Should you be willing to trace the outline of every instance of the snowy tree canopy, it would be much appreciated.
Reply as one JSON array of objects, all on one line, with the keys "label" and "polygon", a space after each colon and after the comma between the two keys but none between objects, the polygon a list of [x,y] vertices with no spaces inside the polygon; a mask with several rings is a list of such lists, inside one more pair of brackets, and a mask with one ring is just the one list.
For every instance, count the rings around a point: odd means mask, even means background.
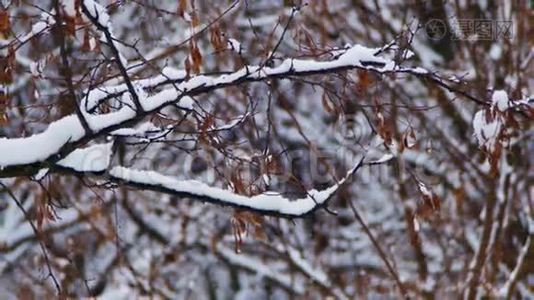
[{"label": "snowy tree canopy", "polygon": [[533,298],[534,250],[531,241],[534,230],[534,8],[526,0],[496,4],[490,1],[360,1],[332,1],[64,0],[42,1],[1,1],[0,20],[0,189],[0,288],[8,299],[99,297],[103,299],[159,298],[164,299],[255,299],[466,298]]}]

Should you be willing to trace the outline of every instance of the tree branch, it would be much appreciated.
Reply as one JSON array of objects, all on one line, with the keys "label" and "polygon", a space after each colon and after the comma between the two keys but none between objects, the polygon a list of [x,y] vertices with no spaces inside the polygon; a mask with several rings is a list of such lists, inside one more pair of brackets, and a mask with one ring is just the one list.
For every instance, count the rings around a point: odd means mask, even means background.
[{"label": "tree branch", "polygon": [[[26,138],[0,139],[0,153],[18,153],[14,156],[6,155],[0,155],[0,164],[3,168],[0,172],[0,177],[10,177],[28,175],[32,175],[41,168],[49,166],[81,146],[96,138],[110,133],[115,130],[134,125],[150,114],[156,112],[169,105],[177,105],[186,110],[192,109],[193,102],[190,97],[208,93],[221,88],[272,79],[282,79],[297,76],[321,75],[354,69],[360,69],[382,74],[405,73],[423,77],[434,76],[424,69],[395,66],[393,61],[375,55],[376,50],[358,45],[346,49],[338,50],[338,54],[334,60],[324,61],[293,59],[286,59],[276,67],[247,66],[237,71],[217,76],[198,75],[180,83],[175,87],[163,90],[143,100],[143,111],[134,111],[128,106],[107,114],[85,116],[92,130],[92,134],[85,134],[79,120],[70,116],[65,117],[53,123],[43,132]],[[444,87],[449,86],[444,83]]]},{"label": "tree branch", "polygon": [[[86,5],[86,1],[81,1],[81,7],[83,12],[86,16],[105,36],[108,42],[108,46],[109,46],[114,56],[115,61],[124,80],[127,86],[133,102],[136,108],[137,113],[139,114],[143,111],[143,107],[139,98],[139,96],[134,87],[127,72],[126,68],[123,63],[123,56],[119,51],[115,43],[114,38],[108,27],[101,22],[99,15],[105,12],[103,7],[97,8],[97,3],[92,3],[94,6],[94,10],[93,12],[97,15],[93,15]],[[109,15],[107,18],[109,19]]]},{"label": "tree branch", "polygon": [[114,182],[141,189],[165,193],[181,197],[185,197],[220,205],[233,207],[258,213],[264,215],[268,215],[286,218],[302,218],[312,213],[316,210],[326,205],[339,188],[344,185],[363,164],[363,157],[354,168],[348,171],[346,176],[338,183],[322,191],[312,190],[308,191],[305,198],[296,199],[290,200],[277,193],[269,192],[250,197],[236,194],[231,191],[219,188],[212,187],[197,181],[189,180],[183,181],[151,171],[144,171],[134,170],[122,167],[115,167],[109,172],[108,179]]},{"label": "tree branch", "polygon": [[390,274],[393,278],[399,289],[401,293],[403,298],[409,299],[408,293],[406,289],[402,283],[396,271],[393,267],[389,261],[386,254],[382,249],[380,245],[361,216],[350,199],[348,202],[355,217],[362,227],[376,249],[380,257],[385,264]]}]

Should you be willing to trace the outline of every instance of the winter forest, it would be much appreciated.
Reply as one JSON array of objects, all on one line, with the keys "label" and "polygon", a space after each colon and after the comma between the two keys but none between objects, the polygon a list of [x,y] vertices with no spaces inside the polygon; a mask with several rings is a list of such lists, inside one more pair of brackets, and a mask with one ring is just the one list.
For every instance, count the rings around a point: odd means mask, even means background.
[{"label": "winter forest", "polygon": [[0,299],[534,299],[534,22],[534,0],[370,0],[366,1],[288,0],[1,0],[0,9]]}]

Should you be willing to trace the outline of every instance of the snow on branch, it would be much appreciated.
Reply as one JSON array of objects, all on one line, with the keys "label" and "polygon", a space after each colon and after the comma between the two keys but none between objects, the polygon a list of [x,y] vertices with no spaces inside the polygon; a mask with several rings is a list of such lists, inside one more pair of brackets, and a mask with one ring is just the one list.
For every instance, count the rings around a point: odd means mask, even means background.
[{"label": "snow on branch", "polygon": [[525,112],[531,109],[530,105],[526,99],[518,100],[510,100],[506,91],[501,90],[496,90],[492,95],[490,109],[483,109],[476,112],[473,118],[473,122],[474,135],[480,147],[490,151],[493,151],[497,146],[503,142],[507,135],[507,131],[510,126],[506,114],[514,109],[525,108]]},{"label": "snow on branch", "polygon": [[23,138],[0,138],[0,166],[3,167],[28,164],[43,161],[57,153],[61,147],[69,142],[78,140],[82,138],[84,134],[84,130],[76,115],[69,115],[55,122],[51,123],[44,132]]},{"label": "snow on branch", "polygon": [[85,148],[76,150],[72,152],[63,159],[57,162],[57,165],[66,168],[71,169],[77,172],[103,173],[109,166],[112,153],[112,149],[113,143],[108,143],[106,144],[98,144]]},{"label": "snow on branch", "polygon": [[277,193],[269,192],[250,197],[237,194],[229,190],[209,186],[198,181],[192,180],[180,180],[152,171],[146,171],[136,170],[120,166],[112,168],[109,173],[110,180],[142,189],[167,193],[183,197],[188,197],[216,204],[235,207],[256,212],[267,215],[271,215],[291,218],[298,217],[302,217],[325,205],[334,194],[363,164],[362,158],[357,165],[348,171],[347,175],[337,183],[324,190],[320,191],[313,189],[308,191],[306,197],[298,199],[289,199]]},{"label": "snow on branch", "polygon": [[130,94],[138,114],[140,114],[142,110],[142,106],[140,102],[140,97],[131,81],[126,69],[127,64],[128,62],[120,50],[121,45],[115,42],[116,39],[112,31],[110,18],[105,8],[93,0],[84,0],[81,6],[84,13],[89,20],[101,31],[111,50],[115,58],[115,61],[118,67]]},{"label": "snow on branch", "polygon": [[[161,91],[152,95],[144,93],[139,93],[139,103],[142,107],[135,110],[127,106],[106,114],[93,115],[82,110],[91,130],[91,134],[85,133],[80,121],[75,115],[67,116],[53,123],[43,132],[26,138],[0,139],[0,167],[4,168],[3,177],[13,174],[4,169],[10,167],[17,170],[14,174],[28,174],[18,170],[22,167],[38,164],[44,161],[54,162],[62,158],[80,145],[100,136],[109,134],[115,130],[132,126],[139,122],[145,117],[168,105],[176,105],[183,110],[191,110],[194,103],[191,97],[197,95],[209,93],[217,89],[258,81],[331,73],[357,68],[380,73],[393,73],[398,72],[412,74],[418,76],[426,76],[430,73],[420,68],[406,68],[395,64],[392,60],[379,56],[380,49],[369,48],[359,45],[355,45],[344,49],[337,50],[334,59],[325,61],[296,59],[287,59],[277,66],[273,67],[261,66],[246,66],[237,71],[215,76],[202,75],[194,76],[187,80],[182,79],[182,72],[174,71],[171,77],[178,79],[179,83],[173,82],[173,87]],[[91,109],[99,102],[106,92],[105,87],[102,94],[81,105]],[[161,84],[163,79],[159,76],[155,81],[145,80],[149,84]],[[119,87],[116,91],[122,93],[128,91],[133,94],[130,88]],[[34,166],[31,172],[36,171]]]},{"label": "snow on branch", "polygon": [[84,139],[88,141],[95,137],[107,134],[117,129],[126,127],[141,120],[145,116],[168,105],[175,104],[184,109],[191,109],[194,101],[189,97],[209,92],[224,87],[273,78],[286,78],[292,76],[303,76],[315,74],[325,74],[352,68],[363,68],[384,71],[394,69],[394,62],[373,55],[377,50],[356,45],[345,50],[340,50],[338,58],[330,61],[323,61],[292,59],[287,59],[278,66],[273,68],[254,66],[247,66],[237,71],[217,76],[198,75],[182,82],[174,88],[165,89],[153,95],[140,99],[144,111],[134,111],[127,106],[110,113],[97,115],[85,114],[85,118],[91,127],[92,135],[88,137],[76,115],[67,116],[50,124],[44,132],[24,138],[0,138],[0,166],[5,168],[38,163],[47,160],[57,160],[62,158],[59,152],[68,144],[74,144]]},{"label": "snow on branch", "polygon": [[86,9],[87,15],[94,19],[98,24],[100,26],[106,28],[110,27],[110,17],[105,7],[104,7],[95,1],[91,0],[85,0],[83,1],[82,2],[83,7],[87,8]]},{"label": "snow on branch", "polygon": [[[86,111],[93,112],[98,105],[107,100],[121,96],[128,91],[128,86],[125,84],[120,84],[116,85],[101,86],[88,90],[84,93],[86,97],[83,97],[83,105]],[[132,81],[133,85],[146,90],[152,90],[165,84],[178,83],[184,80],[187,74],[185,70],[181,70],[166,66],[161,70],[161,74],[154,77]]]}]

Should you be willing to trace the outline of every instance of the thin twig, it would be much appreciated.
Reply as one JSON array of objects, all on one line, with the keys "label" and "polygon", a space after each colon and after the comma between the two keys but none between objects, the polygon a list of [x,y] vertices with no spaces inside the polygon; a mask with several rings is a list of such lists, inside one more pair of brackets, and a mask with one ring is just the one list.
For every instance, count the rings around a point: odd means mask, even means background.
[{"label": "thin twig", "polygon": [[349,198],[348,202],[355,217],[360,224],[367,235],[378,252],[379,255],[385,264],[390,274],[394,279],[404,299],[409,299],[408,294],[406,289],[402,283],[396,271],[391,264],[388,259],[386,253],[382,249],[380,245],[372,233],[370,229],[366,223],[358,212],[353,203]]},{"label": "thin twig", "polygon": [[22,212],[25,218],[30,225],[36,237],[38,237],[40,247],[42,251],[49,274],[47,276],[51,277],[57,291],[58,295],[62,295],[62,291],[58,281],[53,273],[48,255],[46,249],[46,247],[42,241],[42,237],[39,231],[35,225],[32,221],[28,213],[25,209],[20,201],[16,197],[13,193],[5,184],[0,181],[0,184],[3,188],[9,195],[13,199],[17,206]]}]

